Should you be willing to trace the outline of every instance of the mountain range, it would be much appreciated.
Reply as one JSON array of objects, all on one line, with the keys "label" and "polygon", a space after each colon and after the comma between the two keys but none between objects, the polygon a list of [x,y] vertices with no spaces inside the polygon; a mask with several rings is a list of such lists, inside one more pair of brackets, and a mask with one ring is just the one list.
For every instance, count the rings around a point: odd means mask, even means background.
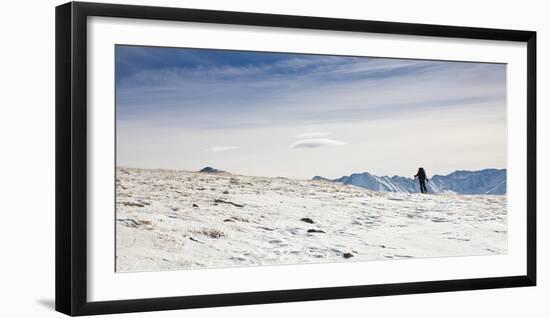
[{"label": "mountain range", "polygon": [[[445,193],[468,194],[492,194],[499,195],[506,194],[506,169],[485,169],[476,171],[457,170],[447,175],[435,175],[427,180],[428,193]],[[419,193],[419,186],[418,182],[412,178],[397,176],[379,176],[373,175],[367,172],[355,173],[335,179],[329,179],[319,176],[315,176],[312,180],[321,180],[330,181],[348,184],[376,191],[385,192]]]}]

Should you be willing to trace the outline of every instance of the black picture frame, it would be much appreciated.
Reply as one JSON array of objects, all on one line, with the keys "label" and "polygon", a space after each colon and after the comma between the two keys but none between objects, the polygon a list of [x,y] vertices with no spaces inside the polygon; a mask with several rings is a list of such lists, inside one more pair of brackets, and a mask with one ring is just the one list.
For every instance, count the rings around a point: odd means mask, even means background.
[{"label": "black picture frame", "polygon": [[[57,311],[70,315],[86,315],[256,304],[392,295],[441,292],[526,286],[536,286],[536,32],[526,31],[373,21],[221,11],[160,7],[71,2],[56,7],[56,217],[56,280],[55,306]],[[356,286],[237,293],[91,302],[87,301],[87,113],[87,18],[92,16],[242,25],[361,32],[388,34],[525,42],[527,46],[527,129],[527,198],[526,214],[527,220],[527,274],[522,276],[449,280]]]}]

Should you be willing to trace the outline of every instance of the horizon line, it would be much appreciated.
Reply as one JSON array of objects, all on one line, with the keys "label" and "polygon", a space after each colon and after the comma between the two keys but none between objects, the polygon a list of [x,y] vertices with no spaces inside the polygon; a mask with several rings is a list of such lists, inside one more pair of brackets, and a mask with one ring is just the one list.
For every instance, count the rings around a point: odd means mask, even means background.
[{"label": "horizon line", "polygon": [[[282,176],[271,177],[263,175],[253,175],[237,173],[230,172],[225,170],[216,168],[211,166],[204,166],[201,170],[205,168],[212,168],[220,171],[218,172],[209,172],[212,173],[225,173],[235,175],[249,176],[253,177],[276,178],[284,178],[298,180],[312,180],[317,177],[332,181],[335,179],[326,178],[321,175],[315,175],[308,179],[297,178]],[[123,166],[115,165],[115,169],[129,169],[152,170],[159,170],[176,171],[193,172],[200,173],[200,170],[192,170],[181,168],[148,168],[129,166]],[[475,170],[459,169],[454,170],[447,174],[434,174],[430,177],[432,178],[436,176],[447,176],[453,173],[458,172],[478,172],[486,170],[503,170],[507,171],[507,168],[497,168],[489,167]],[[392,176],[386,175],[381,175],[373,174],[367,171],[361,172],[353,172],[349,174],[343,174],[340,178],[353,175],[354,174],[363,174],[367,173],[373,176],[384,178],[385,177],[391,178],[398,177],[412,179],[408,177],[397,175],[397,174]],[[210,173],[208,172],[202,172],[205,173]]]}]

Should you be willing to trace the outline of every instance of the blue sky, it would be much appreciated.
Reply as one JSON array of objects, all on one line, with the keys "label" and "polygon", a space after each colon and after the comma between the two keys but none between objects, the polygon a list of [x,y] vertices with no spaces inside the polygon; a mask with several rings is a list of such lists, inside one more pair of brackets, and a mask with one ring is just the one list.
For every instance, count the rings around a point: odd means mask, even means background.
[{"label": "blue sky", "polygon": [[456,169],[501,168],[506,166],[506,66],[502,64],[472,63],[258,52],[129,46],[116,46],[117,165],[148,168],[166,168],[196,170],[208,165],[236,173],[269,176],[281,176],[305,179],[318,175],[336,177],[353,172],[367,171],[378,174],[408,175],[419,166],[425,166],[431,173],[446,173]]}]

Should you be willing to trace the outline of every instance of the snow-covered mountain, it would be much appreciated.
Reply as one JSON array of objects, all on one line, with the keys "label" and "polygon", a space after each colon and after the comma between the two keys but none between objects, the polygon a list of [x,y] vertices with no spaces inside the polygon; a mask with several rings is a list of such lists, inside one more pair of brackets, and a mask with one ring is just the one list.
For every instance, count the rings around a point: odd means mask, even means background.
[{"label": "snow-covered mountain", "polygon": [[[429,193],[446,193],[469,194],[506,194],[506,169],[485,169],[477,171],[469,171],[459,170],[444,176],[440,175],[435,175],[429,179],[427,185]],[[332,180],[317,176],[312,179],[317,180],[326,180],[348,184],[376,191],[385,192],[397,192],[414,193],[419,192],[419,187],[418,182],[413,179],[399,176],[378,176],[365,172],[363,173],[356,173],[336,179]]]},{"label": "snow-covered mountain", "polygon": [[379,192],[335,182],[247,176],[234,174],[128,168],[118,167],[116,185],[116,272],[126,272],[205,268],[212,268],[356,261],[505,254],[507,250],[507,198],[503,196],[472,195],[468,196],[446,193],[438,195],[423,195],[416,193],[401,193]]}]

